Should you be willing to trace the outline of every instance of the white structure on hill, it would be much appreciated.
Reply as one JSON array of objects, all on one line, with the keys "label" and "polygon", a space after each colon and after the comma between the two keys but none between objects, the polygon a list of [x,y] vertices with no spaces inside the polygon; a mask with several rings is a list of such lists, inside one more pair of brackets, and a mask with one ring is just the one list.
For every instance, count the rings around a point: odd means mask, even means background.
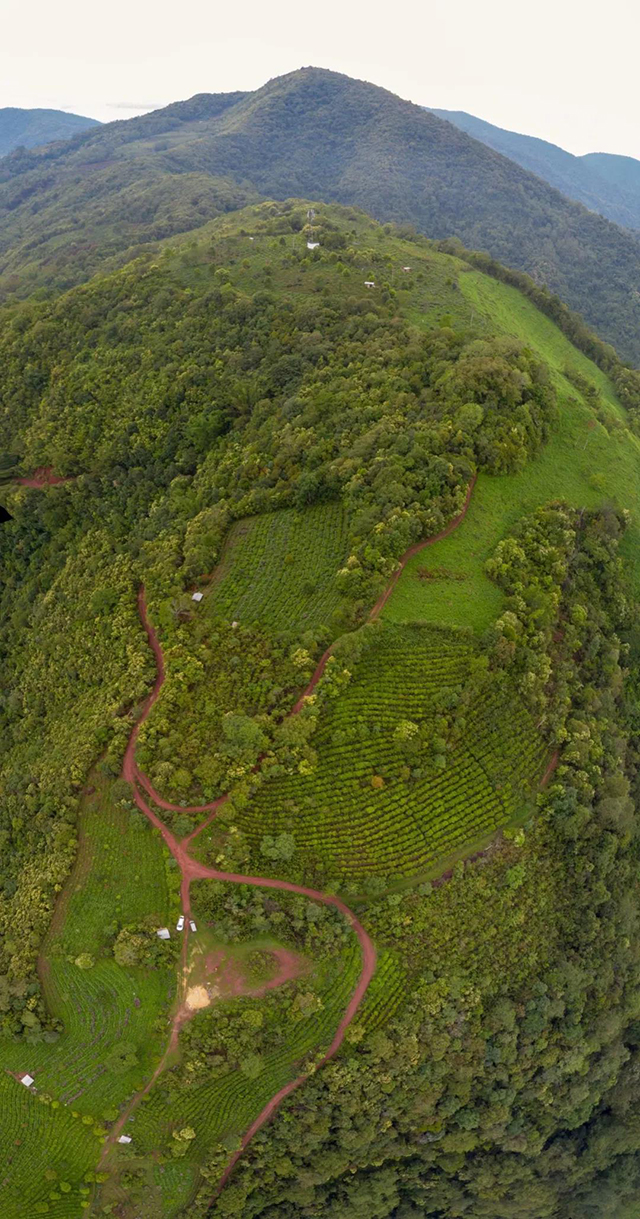
[{"label": "white structure on hill", "polygon": [[167,927],[158,929],[156,933],[159,938],[163,940],[170,940],[170,933]]},{"label": "white structure on hill", "polygon": [[202,601],[204,594],[201,592],[196,592],[192,594],[192,600],[198,603]]},{"label": "white structure on hill", "polygon": [[27,1087],[31,1087],[34,1083],[34,1078],[27,1073],[25,1073],[20,1077],[20,1082]]}]

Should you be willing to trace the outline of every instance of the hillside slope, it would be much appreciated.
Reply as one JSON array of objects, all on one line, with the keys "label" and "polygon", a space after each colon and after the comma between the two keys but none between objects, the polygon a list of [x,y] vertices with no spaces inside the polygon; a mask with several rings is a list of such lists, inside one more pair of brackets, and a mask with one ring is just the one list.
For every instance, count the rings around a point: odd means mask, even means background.
[{"label": "hillside slope", "polygon": [[31,148],[47,144],[53,141],[66,140],[80,132],[99,125],[98,120],[63,111],[50,109],[24,109],[12,107],[0,108],[0,158],[20,147]]},{"label": "hillside slope", "polygon": [[640,161],[631,157],[605,153],[592,153],[584,155],[581,159],[595,170],[602,179],[618,188],[621,192],[632,191],[637,195],[640,190]]},{"label": "hillside slope", "polygon": [[[30,1213],[70,1219],[116,1212],[122,1219],[353,1216],[497,1219],[615,1219],[638,1203],[638,1083],[637,738],[640,443],[610,380],[524,294],[426,241],[387,230],[352,208],[303,199],[248,207],[53,300],[16,303],[0,311],[0,469],[52,467],[65,481],[2,486],[11,520],[0,526],[0,839],[0,1079],[9,1140],[0,1149],[0,1211],[10,1219]],[[178,932],[181,911],[196,924]]]},{"label": "hillside slope", "polygon": [[640,362],[640,247],[630,234],[566,199],[538,178],[428,112],[372,85],[319,69],[307,68],[272,81],[252,94],[204,95],[125,123],[110,124],[50,150],[12,155],[0,166],[0,288],[22,295],[41,283],[57,290],[91,274],[104,260],[176,232],[191,230],[209,217],[264,196],[280,198],[302,195],[359,205],[381,220],[409,221],[433,238],[458,237],[469,247],[487,250],[506,264],[525,269],[576,308],[603,337],[614,343],[625,358]]},{"label": "hillside slope", "polygon": [[640,163],[632,158],[618,157],[608,154],[591,154],[576,156],[547,141],[500,128],[466,112],[431,108],[432,113],[445,120],[543,179],[570,199],[575,200],[619,225],[634,229],[640,229]]}]

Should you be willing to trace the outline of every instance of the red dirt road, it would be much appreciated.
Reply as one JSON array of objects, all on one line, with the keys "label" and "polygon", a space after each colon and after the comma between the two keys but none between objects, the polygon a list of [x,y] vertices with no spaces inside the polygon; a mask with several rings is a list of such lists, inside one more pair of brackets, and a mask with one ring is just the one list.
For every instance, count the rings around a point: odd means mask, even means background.
[{"label": "red dirt road", "polygon": [[[373,943],[359,920],[338,896],[282,880],[220,871],[194,860],[189,853],[189,843],[209,822],[227,798],[227,794],[208,804],[184,808],[164,800],[136,765],[135,749],[139,731],[160,693],[165,677],[162,650],[156,634],[148,619],[144,589],[140,588],[138,596],[139,613],[156,661],[157,673],[153,688],[143,704],[140,716],[131,733],[124,756],[122,776],[131,784],[136,805],[159,831],[180,868],[182,877],[181,890],[182,908],[187,919],[182,944],[179,1005],[172,1022],[168,1044],[164,1054],[145,1088],[133,1098],[113,1128],[104,1146],[101,1161],[102,1165],[131,1114],[159,1077],[178,1045],[179,1030],[185,1018],[184,992],[187,976],[191,880],[210,879],[295,893],[337,909],[349,923],[358,938],[362,957],[362,965],[358,981],[328,1049],[317,1066],[322,1066],[337,1054],[364,997],[376,967],[376,951]],[[403,557],[387,588],[370,612],[369,621],[374,621],[383,609],[409,559],[421,550],[450,535],[466,517],[476,479],[475,475],[469,486],[462,510],[441,532],[410,547]],[[282,1102],[308,1078],[308,1074],[301,1074],[278,1091],[270,1100],[243,1136],[240,1149],[232,1156],[219,1182],[218,1193],[222,1190],[240,1157],[258,1130],[266,1123]],[[208,812],[206,820],[182,840],[178,840],[145,799],[145,794],[160,808],[181,812]],[[332,651],[329,647],[320,660],[308,685],[293,707],[291,714],[299,713],[307,696],[312,693],[323,673]],[[541,787],[548,782],[558,761],[557,752],[552,758],[541,781]]]},{"label": "red dirt road", "polygon": [[[188,846],[191,840],[207,823],[226,799],[226,795],[209,804],[185,810],[162,800],[136,765],[135,750],[140,728],[149,714],[161,691],[165,676],[162,652],[158,638],[148,619],[144,587],[140,588],[138,596],[139,613],[156,661],[157,673],[153,688],[143,704],[140,716],[131,733],[124,756],[122,775],[131,785],[134,798],[138,807],[159,831],[181,870],[181,899],[186,921],[181,958],[180,1002],[172,1022],[168,1045],[150,1080],[142,1091],[134,1096],[112,1129],[104,1145],[100,1163],[103,1164],[130,1116],[164,1070],[177,1047],[180,1028],[185,1018],[183,995],[187,974],[191,881],[208,878],[296,893],[339,910],[350,924],[358,938],[362,955],[362,967],[356,987],[341,1019],[331,1044],[322,1062],[334,1056],[342,1044],[347,1029],[356,1013],[375,970],[376,952],[372,941],[359,921],[339,897],[285,881],[219,871],[207,867],[190,857]],[[145,799],[141,787],[159,807],[184,811],[208,811],[210,815],[203,824],[182,840],[178,840]],[[274,1096],[246,1133],[241,1144],[243,1150],[254,1134],[268,1119],[283,1099],[308,1078],[305,1074],[299,1076]],[[219,1187],[223,1186],[239,1156],[239,1151],[229,1163]]]},{"label": "red dirt road", "polygon": [[[187,975],[191,881],[206,878],[296,893],[337,909],[350,924],[358,939],[362,956],[362,965],[358,981],[328,1049],[318,1065],[323,1065],[335,1056],[343,1043],[346,1031],[353,1020],[363,999],[376,967],[376,950],[365,929],[353,913],[339,897],[285,881],[220,871],[206,867],[191,857],[188,848],[192,839],[201,832],[228,798],[228,793],[208,804],[185,807],[168,802],[156,792],[147,776],[136,766],[135,751],[140,728],[148,716],[161,691],[165,676],[162,651],[157,635],[148,618],[144,587],[140,587],[137,607],[156,661],[156,678],[152,689],[142,706],[140,716],[131,733],[124,756],[122,777],[131,784],[136,805],[159,831],[181,870],[181,901],[186,920],[181,957],[181,973],[179,1003],[172,1022],[167,1048],[146,1087],[133,1098],[112,1129],[104,1145],[100,1164],[104,1162],[131,1114],[159,1077],[177,1047],[180,1028],[185,1018],[184,992]],[[239,1158],[255,1134],[269,1119],[284,1099],[308,1079],[308,1074],[302,1074],[277,1091],[243,1136],[240,1149],[232,1156],[219,1183],[218,1192],[223,1188]],[[369,620],[374,621],[379,615],[409,559],[420,550],[448,536],[464,520],[476,480],[475,475],[469,486],[463,509],[440,533],[410,547],[403,557],[386,590],[371,610]],[[178,840],[148,803],[143,791],[155,805],[168,811],[209,813],[207,819],[182,840]],[[298,714],[321,678],[332,651],[330,646],[322,656],[307,686],[293,707],[291,714]],[[37,470],[33,477],[46,472]]]}]

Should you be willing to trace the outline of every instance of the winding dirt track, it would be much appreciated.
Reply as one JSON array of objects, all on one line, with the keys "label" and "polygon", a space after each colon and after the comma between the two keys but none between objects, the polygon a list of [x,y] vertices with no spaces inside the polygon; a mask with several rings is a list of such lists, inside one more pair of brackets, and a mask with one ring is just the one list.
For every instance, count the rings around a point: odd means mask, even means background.
[{"label": "winding dirt track", "polygon": [[[338,910],[350,924],[359,941],[362,963],[358,981],[328,1049],[317,1066],[322,1066],[335,1055],[343,1043],[346,1031],[356,1015],[375,970],[376,954],[374,945],[361,923],[343,901],[337,896],[282,880],[225,872],[210,868],[193,859],[189,853],[189,844],[209,823],[228,798],[228,793],[207,804],[187,807],[171,804],[156,792],[147,776],[136,766],[135,751],[140,728],[148,716],[161,691],[165,676],[164,662],[160,643],[148,618],[144,587],[140,587],[138,598],[139,613],[156,661],[156,678],[152,689],[143,704],[139,718],[131,733],[124,756],[122,777],[131,784],[136,805],[159,831],[181,870],[181,899],[186,921],[182,947],[180,990],[184,991],[187,972],[191,881],[202,879],[212,879],[296,893]],[[129,1118],[164,1070],[177,1048],[180,1028],[184,1020],[184,1006],[181,1000],[172,1022],[166,1050],[145,1088],[134,1096],[112,1129],[104,1145],[100,1163],[101,1167]],[[387,588],[369,613],[369,622],[377,619],[410,558],[421,550],[450,535],[466,516],[476,479],[475,475],[469,486],[462,510],[441,532],[410,547],[402,558]],[[218,1192],[223,1188],[239,1158],[255,1134],[269,1119],[284,1099],[305,1082],[309,1074],[302,1074],[277,1091],[242,1137],[240,1149],[232,1156],[219,1182]],[[168,811],[209,813],[208,817],[186,837],[179,841],[150,805],[148,799],[155,805]],[[332,651],[330,646],[321,658],[309,683],[292,708],[291,714],[299,713],[306,697],[312,693],[321,677]]]}]

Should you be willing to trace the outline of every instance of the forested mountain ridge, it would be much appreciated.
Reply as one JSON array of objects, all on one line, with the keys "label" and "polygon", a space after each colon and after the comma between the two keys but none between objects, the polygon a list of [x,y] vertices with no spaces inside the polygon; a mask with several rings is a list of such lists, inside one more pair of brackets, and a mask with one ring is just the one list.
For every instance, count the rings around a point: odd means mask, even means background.
[{"label": "forested mountain ridge", "polygon": [[637,192],[640,188],[640,160],[627,156],[604,153],[591,153],[584,155],[583,160],[595,169],[601,177],[622,190],[630,190]]},{"label": "forested mountain ridge", "polygon": [[543,179],[569,198],[580,202],[593,211],[600,213],[615,223],[633,229],[640,229],[640,162],[630,157],[619,157],[609,154],[589,154],[577,156],[545,140],[503,129],[465,112],[439,109],[430,107],[432,113],[454,125]]},{"label": "forested mountain ridge", "polygon": [[18,147],[31,148],[47,144],[53,141],[67,140],[77,133],[99,125],[97,120],[64,111],[49,109],[24,109],[13,107],[0,108],[0,157],[7,155]]},{"label": "forested mountain ridge", "polygon": [[[262,204],[216,220],[53,300],[17,303],[1,310],[0,468],[52,467],[69,481],[43,488],[6,484],[1,495],[12,518],[0,528],[1,664],[0,1080],[6,1137],[0,1171],[2,1216],[102,1214],[174,1219],[179,1215],[440,1219],[617,1219],[638,1204],[638,1139],[637,731],[640,441],[610,379],[507,279],[354,210],[307,200]],[[130,740],[172,841],[191,841],[195,930],[179,960],[180,873],[121,773]],[[353,925],[290,886],[327,896],[339,891],[377,947],[376,972],[335,1059],[320,1066],[361,972]],[[302,1071],[304,1082],[260,1132],[212,1204],[222,1172],[261,1108]],[[161,688],[136,603],[141,582],[166,672]],[[441,533],[441,540],[412,557],[374,621],[368,621],[408,547]],[[185,981],[198,1005],[175,1026]],[[288,713],[319,675],[297,716]],[[290,968],[279,985],[274,954]],[[157,702],[139,711],[155,681]],[[18,1081],[29,1070],[37,1094]]]},{"label": "forested mountain ridge", "polygon": [[486,250],[504,263],[524,269],[585,315],[588,323],[630,360],[640,362],[640,299],[636,287],[640,273],[640,248],[633,236],[562,196],[538,178],[423,109],[374,86],[320,69],[306,68],[272,81],[252,94],[204,95],[155,113],[78,136],[65,147],[12,155],[0,165],[0,286],[5,296],[42,286],[55,291],[92,274],[107,259],[119,260],[172,233],[189,231],[219,212],[232,210],[261,196],[281,198],[300,195],[355,204],[381,219],[412,223],[432,238],[458,237],[467,247]]}]

